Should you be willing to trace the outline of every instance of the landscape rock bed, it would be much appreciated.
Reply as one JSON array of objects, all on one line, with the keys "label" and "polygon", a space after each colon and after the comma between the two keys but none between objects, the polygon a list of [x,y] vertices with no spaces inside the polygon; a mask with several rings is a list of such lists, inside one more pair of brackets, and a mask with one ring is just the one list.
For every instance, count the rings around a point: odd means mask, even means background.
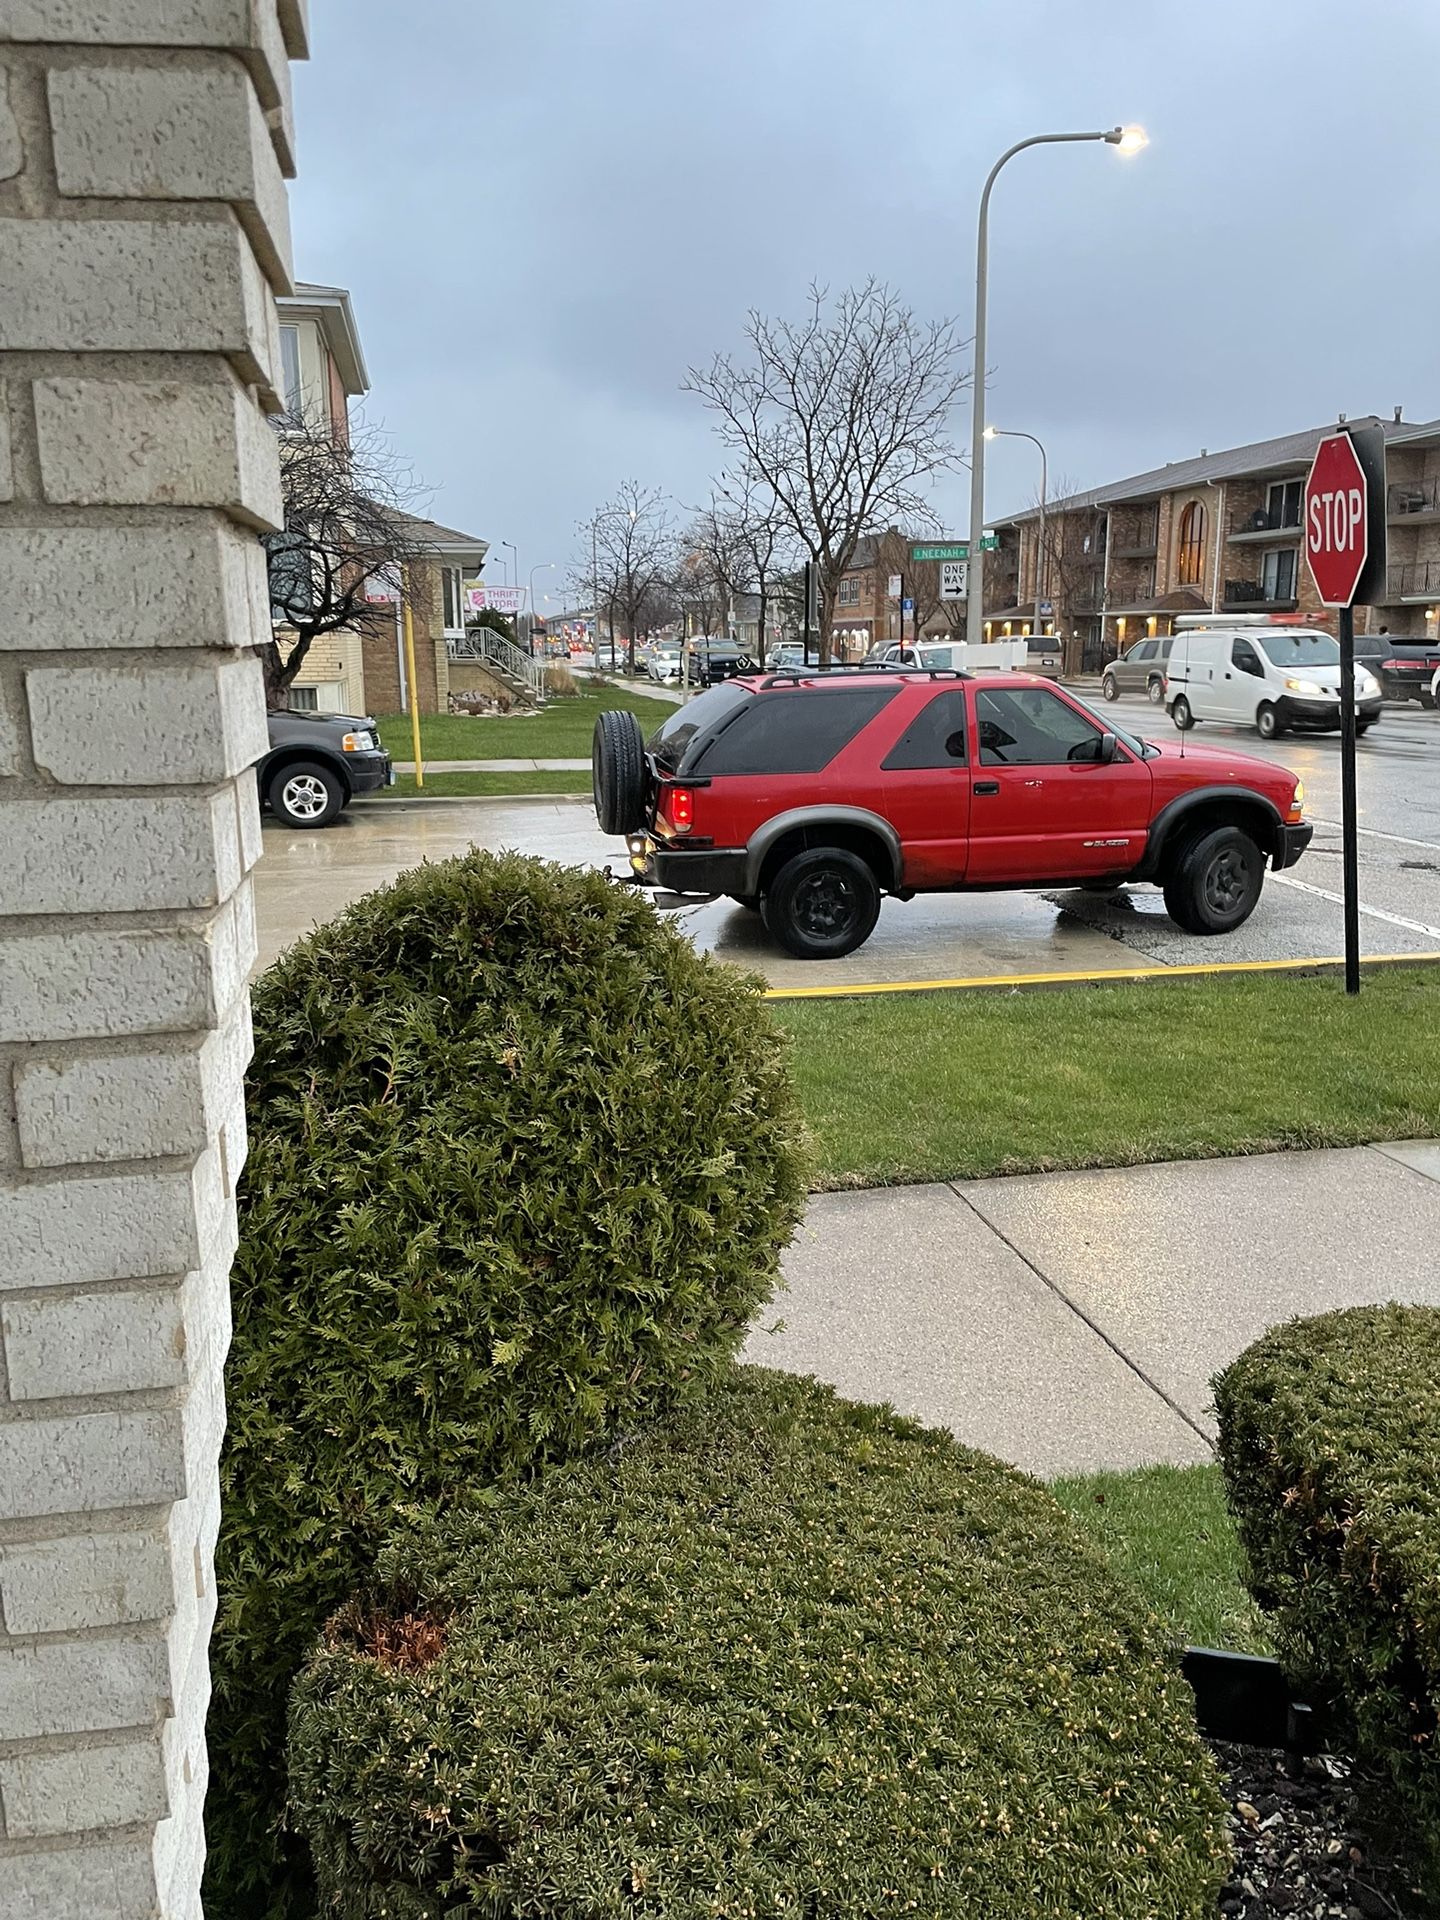
[{"label": "landscape rock bed", "polygon": [[1236,1862],[1221,1893],[1218,1910],[1225,1920],[1418,1920],[1424,1909],[1412,1884],[1369,1825],[1349,1762],[1328,1756],[1296,1756],[1283,1751],[1212,1742],[1222,1775]]}]

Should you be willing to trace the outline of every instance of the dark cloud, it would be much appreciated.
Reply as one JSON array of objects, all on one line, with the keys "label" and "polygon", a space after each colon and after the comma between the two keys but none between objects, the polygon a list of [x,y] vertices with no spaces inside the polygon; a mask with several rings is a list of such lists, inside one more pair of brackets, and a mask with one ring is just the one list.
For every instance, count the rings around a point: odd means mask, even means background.
[{"label": "dark cloud", "polygon": [[[302,174],[294,190],[299,272],[351,286],[376,388],[371,406],[434,487],[441,519],[520,546],[523,562],[571,559],[575,525],[628,474],[694,503],[720,460],[698,402],[678,391],[687,364],[737,342],[746,308],[793,312],[812,276],[836,286],[879,272],[923,314],[955,313],[971,331],[975,207],[984,173],[1003,147],[1030,132],[1143,121],[1153,144],[1132,161],[1099,146],[1020,155],[997,185],[992,212],[991,417],[1045,438],[1053,472],[1090,485],[1176,457],[1402,402],[1413,419],[1440,413],[1434,346],[1436,143],[1428,109],[1440,45],[1436,0],[1107,0],[1103,7],[1051,0],[737,0],[701,6],[690,0],[318,0],[313,63],[297,72]],[[1031,450],[1019,443],[992,449],[989,497],[998,510],[1030,498]],[[964,487],[942,490],[948,520],[964,523]]]}]

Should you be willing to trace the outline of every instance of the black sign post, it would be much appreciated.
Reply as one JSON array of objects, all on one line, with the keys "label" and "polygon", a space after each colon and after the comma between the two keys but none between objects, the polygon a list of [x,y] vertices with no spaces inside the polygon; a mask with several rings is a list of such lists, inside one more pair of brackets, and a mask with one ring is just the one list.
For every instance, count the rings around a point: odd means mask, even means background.
[{"label": "black sign post", "polygon": [[1322,602],[1339,609],[1342,805],[1343,920],[1346,993],[1360,993],[1360,961],[1358,882],[1358,831],[1353,603],[1373,604],[1380,595],[1385,575],[1386,531],[1384,433],[1378,426],[1341,428],[1320,443],[1305,488],[1306,555]]}]

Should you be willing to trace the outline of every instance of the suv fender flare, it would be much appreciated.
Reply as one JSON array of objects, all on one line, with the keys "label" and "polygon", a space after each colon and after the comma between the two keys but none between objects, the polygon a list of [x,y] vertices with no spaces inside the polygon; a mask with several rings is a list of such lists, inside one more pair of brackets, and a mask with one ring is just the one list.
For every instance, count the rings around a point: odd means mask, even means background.
[{"label": "suv fender flare", "polygon": [[835,826],[859,829],[875,837],[886,850],[890,871],[877,876],[882,887],[893,888],[900,886],[903,873],[903,858],[900,839],[894,827],[881,816],[862,808],[828,805],[791,809],[765,822],[752,837],[746,849],[746,890],[750,893],[758,892],[760,876],[767,854],[780,839],[796,829],[819,829]]},{"label": "suv fender flare", "polygon": [[273,779],[287,765],[302,761],[322,765],[339,779],[348,799],[351,794],[351,782],[342,758],[323,746],[309,747],[296,741],[271,750],[254,764],[260,792],[263,800]]},{"label": "suv fender flare", "polygon": [[1167,804],[1151,823],[1145,852],[1137,876],[1149,879],[1159,870],[1166,852],[1184,826],[1187,819],[1199,809],[1221,803],[1259,809],[1265,815],[1270,831],[1264,851],[1274,857],[1282,847],[1284,822],[1278,809],[1268,797],[1252,789],[1228,785],[1203,787],[1178,796]]}]

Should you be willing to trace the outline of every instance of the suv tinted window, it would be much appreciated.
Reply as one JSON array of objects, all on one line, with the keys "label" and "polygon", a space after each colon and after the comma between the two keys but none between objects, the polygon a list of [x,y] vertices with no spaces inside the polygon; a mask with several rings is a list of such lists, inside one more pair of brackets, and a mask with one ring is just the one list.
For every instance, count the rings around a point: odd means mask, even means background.
[{"label": "suv tinted window", "polygon": [[822,770],[894,697],[898,688],[890,687],[781,690],[755,697],[749,709],[704,746],[685,770],[713,774],[807,773]]},{"label": "suv tinted window", "polygon": [[1133,662],[1143,662],[1153,658],[1156,652],[1156,642],[1152,640],[1145,640],[1131,648],[1128,658]]},{"label": "suv tinted window", "polygon": [[966,759],[966,728],[965,697],[963,689],[951,689],[934,695],[911,722],[883,762],[885,770],[906,770],[936,768]]},{"label": "suv tinted window", "polygon": [[698,734],[710,732],[733,718],[737,712],[755,697],[749,692],[731,684],[722,683],[700,694],[674,710],[651,737],[647,747],[663,770],[673,773],[680,769],[685,753]]},{"label": "suv tinted window", "polygon": [[1102,731],[1055,694],[1039,687],[1013,690],[983,689],[975,697],[981,762],[992,765],[1048,765],[1091,756]]}]

